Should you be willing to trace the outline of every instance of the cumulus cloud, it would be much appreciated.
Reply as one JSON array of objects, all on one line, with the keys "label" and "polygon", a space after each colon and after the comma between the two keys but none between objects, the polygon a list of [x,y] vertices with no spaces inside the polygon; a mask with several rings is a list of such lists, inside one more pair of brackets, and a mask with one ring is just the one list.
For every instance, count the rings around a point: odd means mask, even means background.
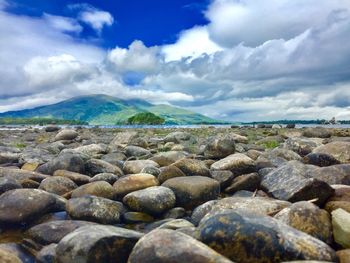
[{"label": "cumulus cloud", "polygon": [[100,33],[105,26],[111,26],[114,22],[114,18],[110,13],[106,11],[100,10],[91,5],[84,3],[80,4],[75,4],[69,5],[69,8],[75,10],[79,10],[78,19],[83,22],[89,25],[90,26],[99,33]]},{"label": "cumulus cloud", "polygon": [[[74,33],[74,21],[58,17],[48,18],[66,21],[62,23],[47,23],[47,15],[40,18],[18,16],[0,11],[0,36],[8,36],[5,41],[0,41],[0,64],[9,66],[0,69],[0,91],[0,111],[11,110],[50,103],[82,94],[104,93],[122,98],[140,98],[155,103],[166,103],[184,107],[218,119],[245,121],[259,120],[331,118],[350,119],[350,45],[350,0],[287,1],[283,0],[258,1],[248,0],[213,0],[205,14],[209,20],[208,25],[199,26],[180,32],[178,39],[174,44],[148,47],[136,39],[128,48],[117,47],[107,51],[77,40]],[[259,19],[266,15],[266,23]],[[86,10],[84,5],[77,10]]]},{"label": "cumulus cloud", "polygon": [[44,19],[54,28],[60,30],[64,32],[68,32],[79,33],[83,30],[83,28],[78,22],[76,19],[67,17],[57,16],[44,13]]}]

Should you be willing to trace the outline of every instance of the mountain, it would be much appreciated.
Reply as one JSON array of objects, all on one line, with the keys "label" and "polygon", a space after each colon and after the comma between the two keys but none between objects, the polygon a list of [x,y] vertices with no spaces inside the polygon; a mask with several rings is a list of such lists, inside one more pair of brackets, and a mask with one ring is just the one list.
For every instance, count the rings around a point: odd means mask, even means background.
[{"label": "mountain", "polygon": [[124,100],[115,97],[104,95],[89,95],[85,96],[75,97],[55,104],[17,111],[11,111],[3,113],[0,113],[0,118],[49,118],[71,120],[77,120],[87,122],[92,125],[106,125],[125,124],[129,118],[138,113],[143,112],[151,112],[165,119],[165,124],[208,124],[223,123],[200,114],[187,110],[167,105],[154,105],[146,101],[138,99]]}]

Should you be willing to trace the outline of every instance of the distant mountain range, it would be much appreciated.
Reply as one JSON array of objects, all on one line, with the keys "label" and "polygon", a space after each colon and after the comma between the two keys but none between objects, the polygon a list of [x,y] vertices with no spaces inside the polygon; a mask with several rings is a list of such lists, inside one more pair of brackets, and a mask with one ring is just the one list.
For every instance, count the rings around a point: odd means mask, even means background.
[{"label": "distant mountain range", "polygon": [[224,122],[212,119],[203,115],[187,110],[167,105],[155,105],[143,100],[136,99],[128,100],[123,100],[115,97],[104,95],[90,95],[86,96],[75,97],[55,104],[17,111],[11,111],[0,114],[0,118],[46,118],[70,120],[77,120],[87,122],[91,125],[108,125],[125,124],[129,118],[141,112],[151,112],[165,119],[165,124],[219,124]]}]

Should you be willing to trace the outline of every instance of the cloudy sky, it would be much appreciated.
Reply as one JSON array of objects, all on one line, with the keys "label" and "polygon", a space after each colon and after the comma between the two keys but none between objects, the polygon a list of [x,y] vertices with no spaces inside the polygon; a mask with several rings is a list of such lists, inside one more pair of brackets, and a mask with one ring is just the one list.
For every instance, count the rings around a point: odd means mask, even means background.
[{"label": "cloudy sky", "polygon": [[53,103],[76,96],[87,94],[106,94],[126,99],[139,98],[155,103],[165,103],[190,109],[214,118],[237,121],[251,121],[283,119],[308,119],[325,118],[350,119],[350,0],[178,0],[174,1],[154,0],[77,1],[17,0],[0,0],[0,112],[28,108]]}]

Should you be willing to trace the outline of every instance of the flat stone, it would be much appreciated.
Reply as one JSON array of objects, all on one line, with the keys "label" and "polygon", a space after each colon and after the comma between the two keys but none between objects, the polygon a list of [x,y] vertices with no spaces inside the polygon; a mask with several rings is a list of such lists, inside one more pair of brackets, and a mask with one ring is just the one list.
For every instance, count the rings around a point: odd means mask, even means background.
[{"label": "flat stone", "polygon": [[212,164],[211,167],[212,170],[228,170],[232,172],[236,175],[246,174],[248,173],[255,172],[255,165],[253,160],[247,156],[243,154],[239,153],[235,153],[235,154],[230,155],[225,158],[218,161]]},{"label": "flat stone", "polygon": [[83,185],[79,187],[72,191],[71,197],[74,198],[81,197],[85,195],[90,195],[107,198],[108,199],[114,199],[116,195],[116,191],[115,190],[109,183],[102,181],[96,181],[98,182],[94,182]]},{"label": "flat stone", "polygon": [[80,186],[81,185],[86,184],[90,182],[90,177],[86,175],[74,172],[63,170],[56,170],[53,175],[54,176],[59,176],[67,178],[71,180],[75,183]]},{"label": "flat stone", "polygon": [[119,179],[113,184],[115,191],[118,196],[123,197],[129,193],[146,188],[159,185],[159,183],[155,176],[148,174],[131,174],[133,175],[126,176]]},{"label": "flat stone", "polygon": [[234,193],[238,191],[243,190],[254,191],[259,188],[260,184],[260,176],[256,173],[250,173],[252,174],[241,175],[233,179],[233,180],[230,185],[226,188],[225,187],[225,192],[228,193]]},{"label": "flat stone", "polygon": [[150,166],[159,167],[159,165],[155,162],[151,160],[134,160],[132,161],[126,161],[124,164],[123,169],[126,174],[137,174],[141,172],[144,167]]}]

